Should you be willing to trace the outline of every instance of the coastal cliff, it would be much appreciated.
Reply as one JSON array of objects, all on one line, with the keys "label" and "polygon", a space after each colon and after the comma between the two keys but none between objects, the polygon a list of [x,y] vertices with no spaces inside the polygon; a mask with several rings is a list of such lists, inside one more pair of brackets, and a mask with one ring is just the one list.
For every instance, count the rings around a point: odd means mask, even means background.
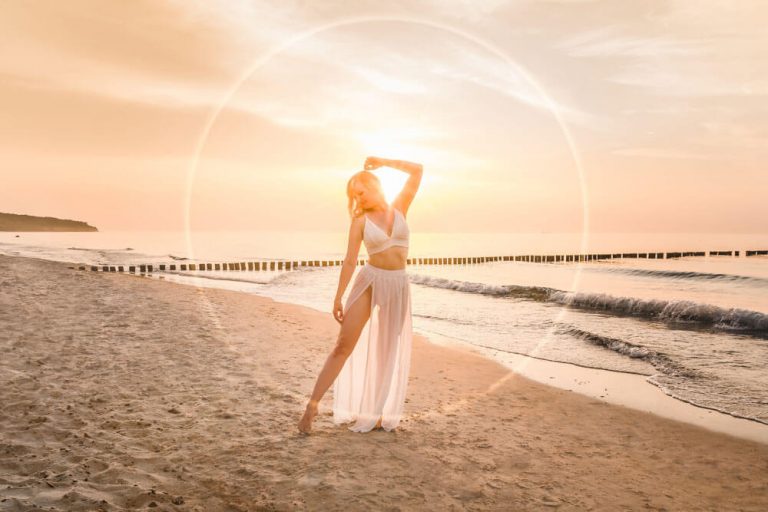
[{"label": "coastal cliff", "polygon": [[90,226],[86,222],[55,218],[51,217],[43,217],[5,213],[0,213],[0,231],[33,232],[52,232],[50,231],[62,232],[99,231],[96,227]]}]

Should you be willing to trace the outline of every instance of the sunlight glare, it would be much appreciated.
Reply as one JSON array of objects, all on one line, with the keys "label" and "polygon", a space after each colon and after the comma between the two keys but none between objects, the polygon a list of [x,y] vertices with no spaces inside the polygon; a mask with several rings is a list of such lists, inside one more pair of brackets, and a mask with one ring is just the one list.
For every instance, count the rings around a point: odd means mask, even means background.
[{"label": "sunlight glare", "polygon": [[[418,162],[424,162],[430,151],[422,145],[418,147],[414,144],[407,143],[408,141],[418,139],[424,135],[422,130],[418,127],[381,128],[375,131],[361,133],[358,137],[367,156],[378,156],[384,158],[400,159]],[[402,189],[408,178],[407,173],[385,167],[373,171],[381,181],[386,201],[391,204]]]},{"label": "sunlight glare", "polygon": [[400,192],[408,178],[407,174],[387,168],[382,168],[373,172],[375,173],[380,180],[387,203],[391,205],[394,200]]}]

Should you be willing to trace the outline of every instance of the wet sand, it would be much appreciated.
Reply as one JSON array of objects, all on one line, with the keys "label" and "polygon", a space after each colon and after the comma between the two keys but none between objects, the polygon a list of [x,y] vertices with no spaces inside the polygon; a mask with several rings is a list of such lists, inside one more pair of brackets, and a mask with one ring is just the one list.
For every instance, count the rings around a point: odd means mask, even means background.
[{"label": "wet sand", "polygon": [[0,510],[314,510],[768,510],[768,446],[532,381],[464,348],[438,346],[416,335],[404,418],[396,432],[353,433],[331,422],[332,389],[325,396],[311,436],[298,435],[296,426],[317,374],[336,337],[338,325],[329,314],[238,292],[188,286],[135,276],[77,271],[64,263],[0,256],[0,403]]}]

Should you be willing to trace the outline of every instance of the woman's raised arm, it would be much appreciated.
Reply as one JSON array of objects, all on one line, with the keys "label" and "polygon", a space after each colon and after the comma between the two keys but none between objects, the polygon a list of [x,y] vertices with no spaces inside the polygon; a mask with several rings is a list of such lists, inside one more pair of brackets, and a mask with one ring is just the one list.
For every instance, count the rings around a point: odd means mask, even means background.
[{"label": "woman's raised arm", "polygon": [[418,190],[423,173],[423,166],[420,164],[402,160],[397,160],[385,159],[377,157],[367,157],[365,164],[365,170],[372,170],[382,166],[390,167],[407,173],[410,175],[403,188],[396,198],[393,202],[393,206],[397,207],[405,215]]}]

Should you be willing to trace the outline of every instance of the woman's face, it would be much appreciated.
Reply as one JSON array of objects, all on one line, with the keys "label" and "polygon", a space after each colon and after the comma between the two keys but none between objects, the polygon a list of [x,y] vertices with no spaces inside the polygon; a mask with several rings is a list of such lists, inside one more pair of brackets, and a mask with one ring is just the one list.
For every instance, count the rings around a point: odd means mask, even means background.
[{"label": "woman's face", "polygon": [[354,181],[352,188],[352,192],[359,206],[364,209],[369,209],[376,205],[378,202],[375,192],[370,190],[364,185],[358,181]]}]

